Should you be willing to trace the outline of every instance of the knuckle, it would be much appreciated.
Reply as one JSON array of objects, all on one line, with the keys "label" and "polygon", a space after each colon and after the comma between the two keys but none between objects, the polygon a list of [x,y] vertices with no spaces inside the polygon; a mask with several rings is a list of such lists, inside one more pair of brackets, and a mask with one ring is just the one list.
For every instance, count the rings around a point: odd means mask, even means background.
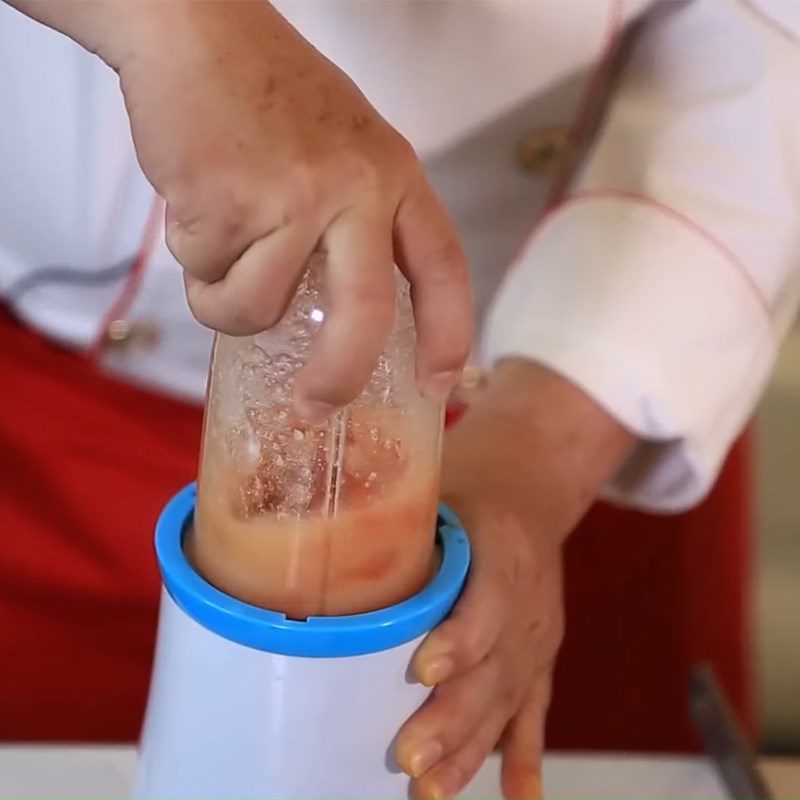
[{"label": "knuckle", "polygon": [[257,333],[272,327],[281,318],[280,310],[271,304],[265,302],[254,293],[238,293],[233,297],[228,299],[226,303],[221,304],[218,313],[223,320],[229,332],[234,331],[234,335],[249,335]]},{"label": "knuckle", "polygon": [[223,242],[237,242],[244,236],[254,212],[255,204],[252,199],[230,185],[220,187],[214,209],[213,235]]},{"label": "knuckle", "polygon": [[520,688],[515,685],[509,684],[503,684],[499,690],[497,700],[497,706],[503,715],[509,718],[515,714],[519,708],[522,696],[522,692]]},{"label": "knuckle", "polygon": [[354,280],[351,284],[346,296],[348,301],[358,312],[359,316],[374,324],[389,325],[394,314],[394,298],[390,286],[388,289],[382,282],[371,280],[364,281]]},{"label": "knuckle", "polygon": [[298,388],[298,393],[305,396],[309,399],[317,401],[339,408],[344,406],[351,402],[358,395],[358,391],[348,385],[336,384],[330,380],[326,383],[317,382],[305,390]]},{"label": "knuckle", "polygon": [[465,626],[463,634],[460,638],[457,643],[456,649],[460,656],[461,660],[467,664],[472,665],[476,664],[483,659],[488,649],[488,638],[482,630],[477,626]]},{"label": "knuckle", "polygon": [[168,235],[167,240],[167,247],[171,253],[188,275],[206,284],[212,284],[222,280],[225,276],[229,267],[226,260],[214,258],[211,253],[194,254],[179,246],[175,246]]},{"label": "knuckle", "polygon": [[179,180],[173,181],[164,193],[167,211],[167,219],[172,222],[184,228],[190,228],[192,223],[203,212],[197,199],[206,196],[207,192],[196,175],[182,175]]},{"label": "knuckle", "polygon": [[408,139],[396,131],[393,131],[392,140],[393,160],[400,170],[404,172],[413,172],[415,176],[422,172],[418,156],[414,147]]},{"label": "knuckle", "polygon": [[312,356],[307,363],[300,371],[295,380],[295,393],[299,396],[339,407],[346,405],[358,395],[360,388],[361,376],[354,376],[350,374],[345,374],[340,370],[331,371],[329,364],[324,366],[320,363],[318,354]]},{"label": "knuckle", "polygon": [[446,750],[452,750],[463,737],[464,730],[470,722],[468,709],[470,704],[466,702],[464,696],[460,697],[454,692],[443,692],[438,688],[436,692],[439,696],[434,698],[437,704],[431,707],[432,714],[426,726],[430,732],[442,739]]},{"label": "knuckle", "polygon": [[439,728],[446,728],[448,724],[455,722],[457,718],[463,714],[463,704],[460,703],[456,693],[452,691],[447,691],[445,687],[440,687],[435,690],[434,694],[435,708],[433,706],[431,710],[436,712],[436,726]]},{"label": "knuckle", "polygon": [[217,328],[215,315],[211,313],[208,306],[193,296],[191,291],[187,291],[187,302],[192,314],[199,323],[205,327],[213,329]]},{"label": "knuckle", "polygon": [[486,570],[482,579],[485,584],[486,592],[490,593],[493,605],[500,611],[506,611],[512,590],[517,579],[517,570],[513,557],[499,562],[490,570]]},{"label": "knuckle", "polygon": [[445,330],[437,331],[437,335],[429,335],[424,339],[425,355],[425,363],[432,372],[460,372],[468,361],[472,353],[472,338],[470,330],[465,336],[453,330]]},{"label": "knuckle", "polygon": [[[442,623],[428,636],[420,652],[423,660],[434,658],[442,654],[449,656],[456,653],[459,646],[461,626],[458,616],[453,616]],[[454,614],[458,615],[458,609]]]},{"label": "knuckle", "polygon": [[187,301],[191,312],[197,321],[205,327],[228,335],[235,336],[249,335],[258,332],[247,320],[241,318],[235,313],[231,313],[230,307],[210,300],[206,297],[198,298],[190,292],[187,295]]},{"label": "knuckle", "polygon": [[445,345],[446,348],[442,354],[438,357],[436,365],[440,370],[461,370],[470,357],[472,350],[470,346],[471,338],[464,341],[458,341]]},{"label": "knuckle", "polygon": [[456,236],[448,235],[441,238],[437,244],[427,253],[427,262],[430,266],[427,271],[429,280],[437,286],[447,286],[466,280],[466,263],[464,251]]},{"label": "knuckle", "polygon": [[477,737],[472,743],[453,756],[450,763],[458,778],[458,782],[462,788],[472,779],[493,747],[486,739],[485,734]]},{"label": "knuckle", "polygon": [[223,223],[235,223],[241,220],[248,210],[249,204],[242,195],[241,190],[236,189],[230,182],[209,177],[202,180],[191,181],[167,198],[168,218],[173,228],[183,232],[187,237],[196,237],[214,232]]},{"label": "knuckle", "polygon": [[194,221],[186,225],[176,221],[169,225],[166,230],[165,241],[168,250],[189,276],[205,283],[211,283],[222,278],[225,273],[225,269],[208,258],[208,254],[204,249],[197,246],[197,238],[196,233],[197,225]]},{"label": "knuckle", "polygon": [[508,671],[508,653],[495,649],[487,657],[487,668],[490,672],[493,697],[493,707],[497,708],[506,717],[512,716],[519,707],[523,690],[519,677],[510,677]]},{"label": "knuckle", "polygon": [[231,265],[241,253],[248,224],[249,206],[231,193],[220,192],[221,199],[209,211],[198,208],[179,210],[170,207],[169,220],[166,231],[166,244],[171,253],[190,275],[209,284],[222,279]]},{"label": "knuckle", "polygon": [[337,158],[337,170],[339,179],[345,187],[355,188],[360,193],[372,193],[380,190],[385,180],[385,171],[379,165],[378,160],[361,151],[351,150]]},{"label": "knuckle", "polygon": [[283,225],[307,221],[317,217],[322,205],[323,193],[320,178],[319,171],[313,162],[305,161],[293,166],[279,193],[282,197],[284,206]]}]

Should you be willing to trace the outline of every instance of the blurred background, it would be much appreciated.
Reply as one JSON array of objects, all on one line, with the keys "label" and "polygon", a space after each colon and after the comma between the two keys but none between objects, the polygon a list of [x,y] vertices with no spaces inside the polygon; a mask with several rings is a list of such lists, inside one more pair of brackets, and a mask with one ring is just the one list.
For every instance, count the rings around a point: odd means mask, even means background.
[{"label": "blurred background", "polygon": [[800,325],[796,324],[785,344],[769,390],[763,399],[758,417],[757,436],[758,518],[760,532],[757,567],[756,626],[756,656],[759,702],[765,751],[782,753],[800,752]]}]

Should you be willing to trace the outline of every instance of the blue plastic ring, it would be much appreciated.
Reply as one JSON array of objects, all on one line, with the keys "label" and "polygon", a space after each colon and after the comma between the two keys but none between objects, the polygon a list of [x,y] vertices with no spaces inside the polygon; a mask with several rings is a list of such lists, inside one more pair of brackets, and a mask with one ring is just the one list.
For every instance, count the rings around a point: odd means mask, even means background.
[{"label": "blue plastic ring", "polygon": [[355,656],[387,650],[409,642],[428,632],[446,617],[459,597],[469,569],[470,551],[468,539],[459,521],[449,509],[441,505],[438,531],[443,553],[440,568],[427,587],[411,598],[388,608],[362,614],[333,617],[310,617],[304,621],[287,619],[284,614],[252,606],[227,595],[214,587],[200,576],[186,558],[182,547],[183,534],[193,517],[197,485],[191,484],[175,495],[162,512],[156,528],[155,547],[165,588],[179,607],[200,625],[217,634],[242,645],[268,652],[291,656],[326,658]]}]

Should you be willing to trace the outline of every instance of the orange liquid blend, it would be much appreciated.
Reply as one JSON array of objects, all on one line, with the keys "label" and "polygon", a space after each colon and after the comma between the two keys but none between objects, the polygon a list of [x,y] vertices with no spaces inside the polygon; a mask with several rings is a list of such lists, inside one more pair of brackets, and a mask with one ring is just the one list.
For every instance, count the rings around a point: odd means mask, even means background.
[{"label": "orange liquid blend", "polygon": [[[223,439],[207,432],[194,527],[187,540],[187,554],[201,573],[219,589],[242,600],[298,618],[359,613],[391,605],[415,594],[429,581],[434,559],[434,541],[439,477],[431,465],[439,463],[429,452],[439,442],[415,441],[430,431],[417,431],[401,411],[351,408],[339,431],[341,454],[335,462],[337,449],[331,447],[330,431],[287,426],[285,435],[274,436],[247,467],[232,464]],[[286,458],[290,449],[296,458]]]}]

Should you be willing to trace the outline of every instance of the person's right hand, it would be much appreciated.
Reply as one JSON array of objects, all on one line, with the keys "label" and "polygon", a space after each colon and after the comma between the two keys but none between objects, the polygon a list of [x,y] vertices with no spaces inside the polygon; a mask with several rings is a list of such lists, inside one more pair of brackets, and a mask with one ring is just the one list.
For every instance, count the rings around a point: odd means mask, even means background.
[{"label": "person's right hand", "polygon": [[418,336],[417,375],[421,391],[443,397],[457,381],[472,340],[471,296],[465,263],[454,227],[427,182],[412,147],[376,112],[352,82],[310,45],[267,2],[171,0],[167,2],[14,2],[25,11],[72,36],[119,72],[140,165],[167,204],[167,243],[185,270],[187,297],[195,316],[207,326],[234,335],[256,334],[279,321],[314,250],[326,252],[325,291],[329,309],[306,368],[298,375],[295,392],[297,410],[309,420],[318,419],[354,397],[366,383],[389,332],[394,310],[394,263],[411,282]]}]

